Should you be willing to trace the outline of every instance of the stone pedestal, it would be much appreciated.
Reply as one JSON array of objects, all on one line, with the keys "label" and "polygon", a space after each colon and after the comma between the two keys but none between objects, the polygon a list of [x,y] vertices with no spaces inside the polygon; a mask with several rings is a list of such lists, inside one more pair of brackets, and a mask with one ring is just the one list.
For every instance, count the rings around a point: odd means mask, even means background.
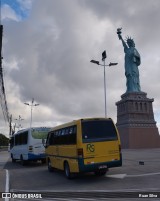
[{"label": "stone pedestal", "polygon": [[117,125],[121,140],[122,148],[160,148],[160,138],[158,130],[154,117],[152,103],[155,100],[147,98],[147,94],[143,92],[127,92],[121,96],[121,100],[116,103],[117,107]]}]

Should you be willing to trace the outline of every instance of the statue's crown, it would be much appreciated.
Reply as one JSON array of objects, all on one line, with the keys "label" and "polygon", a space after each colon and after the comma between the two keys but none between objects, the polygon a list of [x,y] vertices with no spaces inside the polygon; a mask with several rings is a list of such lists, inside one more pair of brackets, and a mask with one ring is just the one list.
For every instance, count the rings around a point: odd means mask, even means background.
[{"label": "statue's crown", "polygon": [[131,37],[127,36],[126,38],[126,42],[129,43],[134,43],[134,41]]}]

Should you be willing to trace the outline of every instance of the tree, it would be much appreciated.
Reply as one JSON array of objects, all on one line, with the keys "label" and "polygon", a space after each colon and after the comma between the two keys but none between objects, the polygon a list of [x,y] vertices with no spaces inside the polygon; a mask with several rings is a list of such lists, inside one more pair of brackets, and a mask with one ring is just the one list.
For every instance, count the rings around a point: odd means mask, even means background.
[{"label": "tree", "polygon": [[3,146],[8,146],[9,142],[9,137],[8,139],[5,135],[1,134],[0,135],[0,147]]}]

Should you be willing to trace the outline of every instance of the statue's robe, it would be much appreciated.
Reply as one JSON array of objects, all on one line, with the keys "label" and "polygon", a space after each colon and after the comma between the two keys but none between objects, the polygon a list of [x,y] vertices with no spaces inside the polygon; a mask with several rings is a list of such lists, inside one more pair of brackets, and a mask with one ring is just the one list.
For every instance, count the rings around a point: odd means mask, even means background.
[{"label": "statue's robe", "polygon": [[126,84],[127,86],[127,92],[135,92],[133,91],[137,92],[141,91],[140,87],[139,74],[138,66],[140,65],[141,61],[140,55],[136,49],[137,48],[131,47],[126,47],[125,49],[124,47],[125,57],[125,73],[127,80]]}]

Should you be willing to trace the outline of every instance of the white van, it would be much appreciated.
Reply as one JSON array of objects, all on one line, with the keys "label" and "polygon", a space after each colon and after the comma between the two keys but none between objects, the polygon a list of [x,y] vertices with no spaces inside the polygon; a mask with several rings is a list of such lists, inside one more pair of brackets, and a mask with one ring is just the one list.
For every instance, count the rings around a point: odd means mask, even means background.
[{"label": "white van", "polygon": [[31,128],[21,130],[17,132],[11,137],[10,142],[10,153],[12,161],[13,162],[17,161],[15,160],[20,160],[22,165],[25,165],[27,161],[36,161],[41,160],[44,164],[46,160],[45,149],[42,142],[46,140],[48,132],[50,131],[50,128],[42,127],[35,127],[30,129]]}]

